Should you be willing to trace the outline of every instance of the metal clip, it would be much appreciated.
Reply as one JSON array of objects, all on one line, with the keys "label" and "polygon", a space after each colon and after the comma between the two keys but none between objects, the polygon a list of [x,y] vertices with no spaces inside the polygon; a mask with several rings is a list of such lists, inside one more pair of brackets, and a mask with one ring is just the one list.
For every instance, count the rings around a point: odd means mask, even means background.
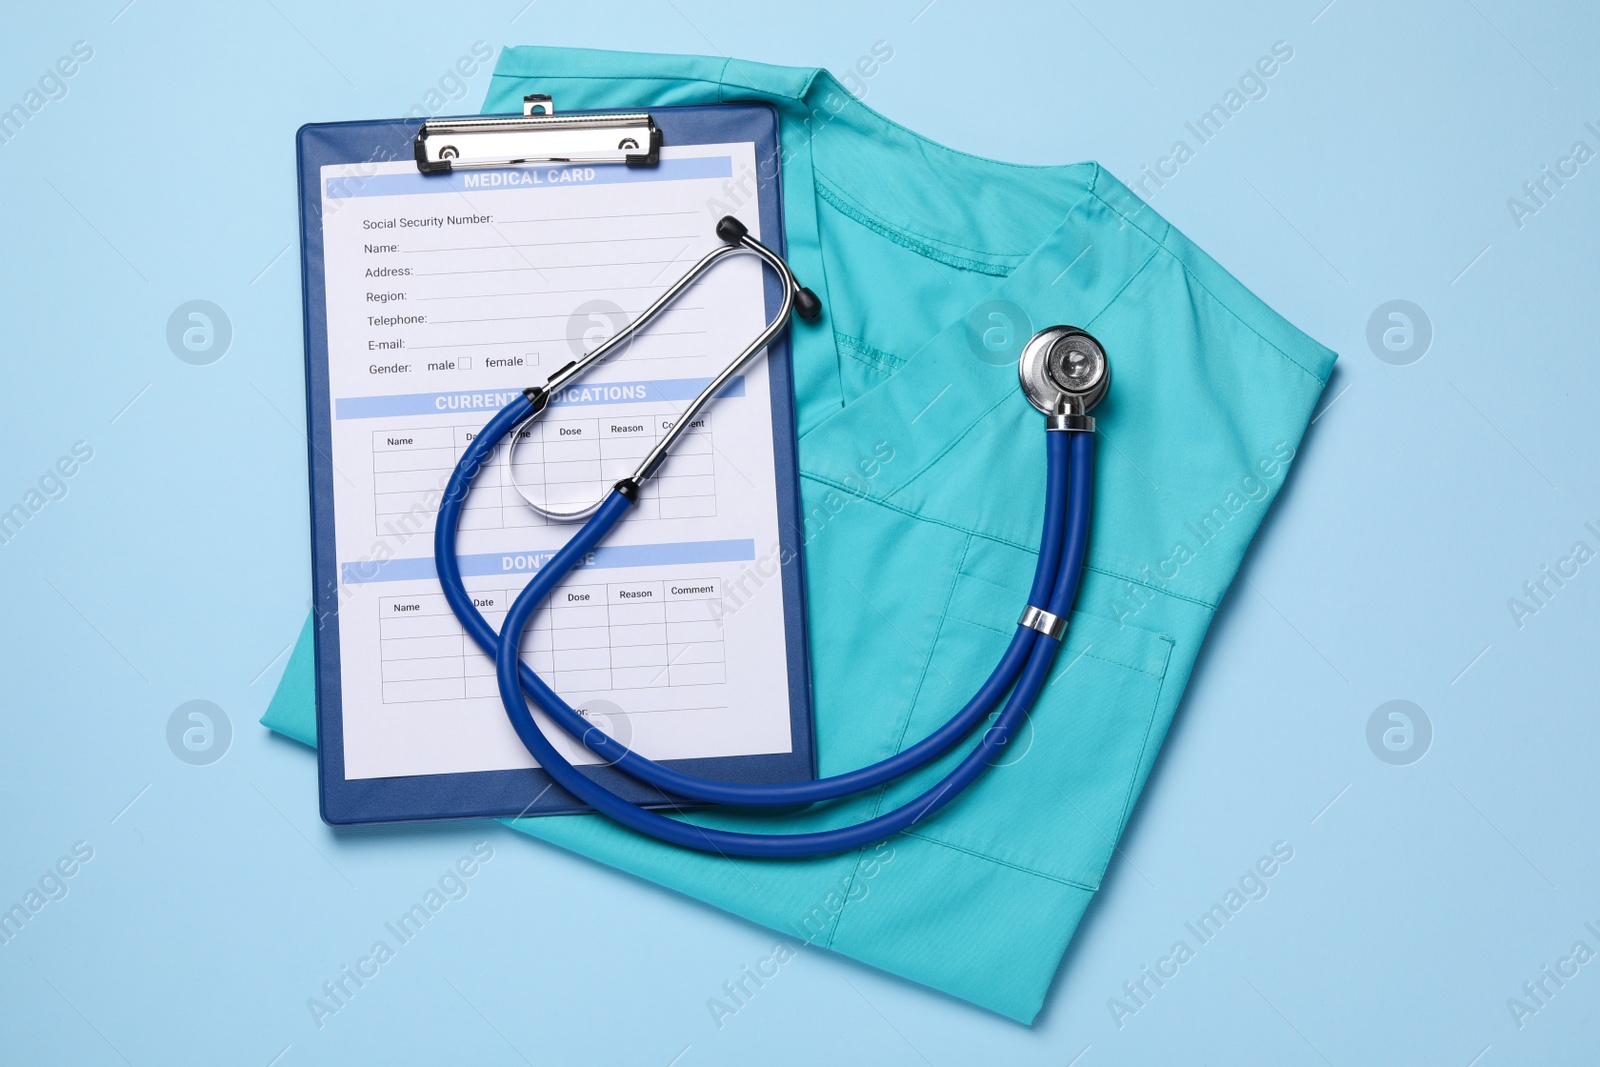
[{"label": "metal clip", "polygon": [[1033,629],[1044,635],[1058,640],[1065,634],[1068,624],[1068,619],[1050,613],[1032,605],[1027,605],[1018,621],[1018,625]]},{"label": "metal clip", "polygon": [[524,98],[524,115],[507,117],[426,120],[415,137],[414,153],[418,168],[422,173],[446,173],[460,169],[490,168],[539,163],[622,164],[635,167],[658,164],[663,135],[647,112],[556,114],[550,95],[533,93]]}]

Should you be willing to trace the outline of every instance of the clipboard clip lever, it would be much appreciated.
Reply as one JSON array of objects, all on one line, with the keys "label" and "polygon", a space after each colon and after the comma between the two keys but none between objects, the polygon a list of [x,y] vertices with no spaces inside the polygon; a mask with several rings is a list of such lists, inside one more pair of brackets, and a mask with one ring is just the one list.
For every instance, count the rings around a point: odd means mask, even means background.
[{"label": "clipboard clip lever", "polygon": [[414,155],[419,170],[425,174],[441,174],[459,170],[548,163],[623,164],[632,167],[655,166],[659,161],[663,135],[647,112],[556,114],[550,95],[534,94],[525,97],[523,116],[426,120],[414,138]]}]

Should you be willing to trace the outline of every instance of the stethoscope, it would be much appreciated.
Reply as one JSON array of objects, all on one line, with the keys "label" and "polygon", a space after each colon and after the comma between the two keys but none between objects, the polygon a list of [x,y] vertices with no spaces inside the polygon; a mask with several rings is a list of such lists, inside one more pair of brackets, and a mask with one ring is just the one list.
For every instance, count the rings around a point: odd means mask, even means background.
[{"label": "stethoscope", "polygon": [[[598,811],[639,832],[687,848],[733,856],[795,858],[837,853],[879,842],[925,819],[957,796],[994,764],[1043,688],[1065,633],[1086,553],[1092,500],[1094,408],[1110,386],[1110,370],[1103,347],[1084,330],[1058,325],[1037,333],[1024,347],[1017,365],[1022,391],[1046,417],[1047,469],[1044,524],[1033,584],[1013,637],[995,670],[968,702],[939,729],[889,758],[841,775],[786,784],[730,783],[701,778],[652,762],[607,735],[560,697],[520,658],[519,650],[531,618],[570,571],[604,540],[639,498],[641,486],[660,469],[672,445],[734,374],[788,326],[791,311],[813,320],[822,310],[815,294],[801,286],[785,262],[730,215],[715,228],[723,244],[707,254],[628,326],[579,359],[558,369],[543,386],[527,388],[497,413],[469,444],[447,484],[436,523],[435,552],[439,580],[453,612],[477,645],[494,660],[501,699],[520,740],[555,783]],[[576,512],[539,511],[556,518],[588,520],[536,574],[513,602],[498,633],[486,622],[463,585],[456,550],[458,524],[471,485],[500,442],[543,414],[553,396],[643,328],[717,261],[738,253],[755,254],[778,275],[783,288],[782,306],[760,335],[705,386],[637,468],[594,503]],[[838,799],[884,784],[931,764],[971,733],[1003,701],[1000,712],[965,758],[918,798],[863,822],[832,829],[792,834],[758,834],[725,830],[672,818],[622,798],[566,760],[534,721],[529,700],[566,732],[616,769],[662,793],[658,805],[702,804],[778,808]]]}]

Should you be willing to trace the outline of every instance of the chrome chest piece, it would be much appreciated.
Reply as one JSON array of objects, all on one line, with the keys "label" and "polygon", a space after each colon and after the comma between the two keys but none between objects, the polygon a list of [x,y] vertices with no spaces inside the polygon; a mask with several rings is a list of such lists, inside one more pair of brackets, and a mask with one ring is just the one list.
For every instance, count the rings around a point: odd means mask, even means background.
[{"label": "chrome chest piece", "polygon": [[1104,349],[1092,335],[1076,327],[1054,326],[1042,330],[1033,336],[1025,346],[1018,363],[1018,374],[1023,391],[1032,405],[1048,416],[1048,430],[1093,432],[1095,421],[1088,413],[1103,397],[1109,388],[1111,373]]}]

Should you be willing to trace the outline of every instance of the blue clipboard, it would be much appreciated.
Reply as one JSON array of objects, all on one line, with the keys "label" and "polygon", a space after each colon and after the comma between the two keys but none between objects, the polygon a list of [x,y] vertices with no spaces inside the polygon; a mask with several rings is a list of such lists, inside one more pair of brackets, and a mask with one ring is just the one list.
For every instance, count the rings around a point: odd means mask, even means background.
[{"label": "blue clipboard", "polygon": [[[301,225],[317,712],[321,815],[333,825],[446,819],[580,813],[592,810],[555,784],[541,768],[382,778],[346,779],[338,619],[340,563],[335,552],[332,433],[320,183],[322,166],[411,160],[422,119],[308,124],[297,132]],[[666,765],[691,774],[729,782],[774,783],[810,780],[816,775],[803,573],[803,515],[800,504],[790,347],[787,332],[767,348],[771,393],[790,708],[791,749],[788,753],[665,761]],[[757,199],[762,239],[780,255],[785,254],[779,167],[778,118],[765,103],[648,108],[665,145],[754,142],[757,162]],[[682,807],[608,766],[581,767],[581,771],[637,804]],[[783,297],[777,280],[765,273],[766,315],[775,315]]]}]

